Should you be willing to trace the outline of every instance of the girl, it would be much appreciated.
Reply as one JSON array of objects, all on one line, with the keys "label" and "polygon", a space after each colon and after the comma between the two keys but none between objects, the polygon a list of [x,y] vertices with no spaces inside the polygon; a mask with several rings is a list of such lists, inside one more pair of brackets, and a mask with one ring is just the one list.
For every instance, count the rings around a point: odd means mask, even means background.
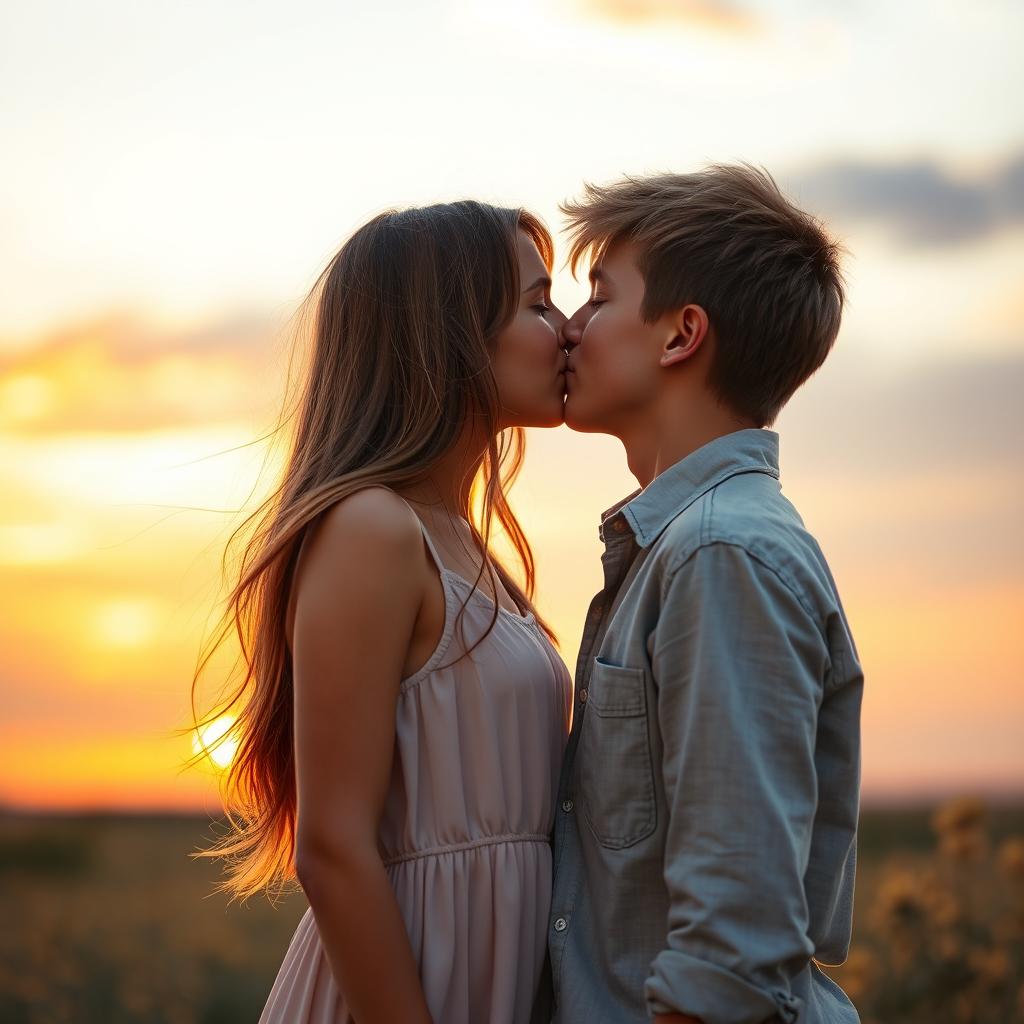
[{"label": "girl", "polygon": [[[533,605],[534,568],[530,547],[505,497],[523,461],[523,426],[558,426],[563,418],[565,356],[558,335],[565,318],[550,304],[551,237],[528,212],[467,201],[383,213],[358,230],[340,249],[314,287],[314,342],[283,482],[268,503],[231,599],[249,673],[231,704],[247,696],[234,730],[240,742],[227,779],[242,820],[230,816],[233,834],[200,855],[228,857],[231,875],[224,888],[241,897],[296,876],[309,900],[260,1019],[261,1024],[431,1022],[438,1024],[526,1024],[543,982],[552,868],[549,838],[571,707],[571,679]],[[522,560],[525,590],[489,549],[495,514]]]}]

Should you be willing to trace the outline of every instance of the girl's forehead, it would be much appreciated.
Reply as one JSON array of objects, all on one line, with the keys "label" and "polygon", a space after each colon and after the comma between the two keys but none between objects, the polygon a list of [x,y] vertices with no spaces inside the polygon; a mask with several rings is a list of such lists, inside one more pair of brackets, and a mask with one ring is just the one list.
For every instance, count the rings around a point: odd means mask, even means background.
[{"label": "girl's forehead", "polygon": [[546,274],[546,268],[535,243],[525,232],[519,231],[518,236],[518,243],[517,247],[520,265],[524,271],[524,277],[527,271],[531,273],[531,279]]}]

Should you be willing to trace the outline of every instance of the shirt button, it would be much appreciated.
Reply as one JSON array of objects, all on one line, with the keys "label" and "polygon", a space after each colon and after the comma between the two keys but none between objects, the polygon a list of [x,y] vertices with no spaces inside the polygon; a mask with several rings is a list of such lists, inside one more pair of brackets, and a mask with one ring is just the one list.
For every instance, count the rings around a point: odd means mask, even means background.
[{"label": "shirt button", "polygon": [[618,519],[613,522],[612,527],[615,532],[622,533],[626,531],[628,527],[626,523],[623,519]]},{"label": "shirt button", "polygon": [[554,923],[554,929],[558,932],[563,932],[567,927],[567,920],[563,917],[558,917]]},{"label": "shirt button", "polygon": [[580,690],[579,694],[579,698],[580,702],[585,704],[588,698],[588,691],[585,687]]},{"label": "shirt button", "polygon": [[562,807],[563,811],[567,813],[571,811],[574,805],[572,799],[567,799],[562,802]]}]

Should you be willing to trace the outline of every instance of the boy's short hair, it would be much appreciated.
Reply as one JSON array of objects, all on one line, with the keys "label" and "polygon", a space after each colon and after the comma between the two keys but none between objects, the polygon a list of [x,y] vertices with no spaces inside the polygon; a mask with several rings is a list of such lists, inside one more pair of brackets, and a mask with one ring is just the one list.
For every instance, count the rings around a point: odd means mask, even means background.
[{"label": "boy's short hair", "polygon": [[614,241],[627,240],[638,246],[638,265],[646,287],[640,315],[648,322],[692,302],[706,309],[716,346],[709,374],[709,385],[732,410],[769,427],[789,398],[823,363],[837,337],[845,295],[839,260],[844,247],[827,235],[819,221],[786,200],[768,171],[744,164],[712,164],[697,173],[628,177],[606,186],[584,185],[584,199],[560,204],[569,221],[572,271],[587,252],[597,261]]}]

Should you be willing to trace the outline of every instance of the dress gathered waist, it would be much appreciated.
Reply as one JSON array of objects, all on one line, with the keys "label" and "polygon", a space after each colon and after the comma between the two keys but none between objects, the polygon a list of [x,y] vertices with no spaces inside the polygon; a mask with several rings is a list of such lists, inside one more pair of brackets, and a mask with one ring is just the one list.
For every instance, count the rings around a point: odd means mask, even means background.
[{"label": "dress gathered waist", "polygon": [[539,843],[550,844],[551,836],[543,833],[510,833],[501,835],[483,837],[463,842],[415,850],[390,856],[383,860],[383,865],[388,866],[407,861],[473,849],[486,846],[520,842],[521,843]]}]

